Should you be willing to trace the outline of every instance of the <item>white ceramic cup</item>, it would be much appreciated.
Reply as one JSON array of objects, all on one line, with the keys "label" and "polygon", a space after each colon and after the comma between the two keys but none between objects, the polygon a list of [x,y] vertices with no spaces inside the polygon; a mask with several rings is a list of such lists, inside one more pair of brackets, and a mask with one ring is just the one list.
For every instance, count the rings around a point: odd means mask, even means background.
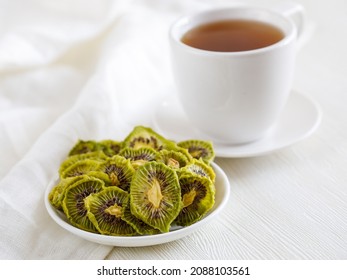
[{"label": "white ceramic cup", "polygon": [[[236,144],[254,141],[264,137],[277,122],[289,96],[291,90],[296,57],[298,31],[303,27],[304,10],[301,6],[295,4],[275,10],[245,6],[224,8],[204,11],[178,19],[172,26],[170,32],[171,62],[179,101],[192,124],[204,135],[212,141],[229,144]],[[229,52],[208,51],[191,47],[183,43],[181,39],[186,32],[199,25],[226,19],[237,19],[261,21],[272,25],[280,29],[284,34],[284,38],[278,42],[266,47],[247,51]]]}]

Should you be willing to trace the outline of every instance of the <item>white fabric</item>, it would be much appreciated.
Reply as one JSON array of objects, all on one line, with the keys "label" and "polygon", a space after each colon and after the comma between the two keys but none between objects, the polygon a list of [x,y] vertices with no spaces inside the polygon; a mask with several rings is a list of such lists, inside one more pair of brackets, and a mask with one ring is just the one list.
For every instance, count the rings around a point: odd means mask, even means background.
[{"label": "white fabric", "polygon": [[171,83],[171,78],[167,34],[169,26],[176,17],[191,10],[205,7],[209,1],[115,0],[0,0],[0,218],[0,259],[102,259],[108,255],[112,247],[95,244],[76,237],[58,226],[47,214],[43,202],[45,190],[52,177],[56,175],[59,165],[77,139],[122,139],[136,124],[151,125],[151,116],[156,100],[163,94],[162,89]]}]

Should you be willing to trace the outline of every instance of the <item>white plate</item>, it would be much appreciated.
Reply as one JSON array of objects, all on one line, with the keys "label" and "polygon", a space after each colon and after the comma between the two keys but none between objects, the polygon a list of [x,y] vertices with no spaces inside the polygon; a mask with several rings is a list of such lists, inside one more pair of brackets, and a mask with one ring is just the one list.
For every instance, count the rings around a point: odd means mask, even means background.
[{"label": "white plate", "polygon": [[184,237],[185,236],[190,234],[199,229],[204,225],[212,221],[216,216],[226,205],[229,199],[230,193],[230,185],[227,177],[222,169],[214,163],[211,164],[216,174],[216,180],[215,184],[216,188],[215,203],[212,209],[204,218],[190,226],[186,227],[176,227],[171,229],[170,232],[161,234],[140,236],[111,236],[92,233],[76,228],[69,223],[64,214],[53,207],[48,200],[49,193],[57,182],[57,180],[53,180],[46,190],[44,202],[47,210],[49,214],[56,223],[71,233],[76,235],[89,241],[101,244],[122,247],[136,247],[156,245],[173,241]]},{"label": "white plate", "polygon": [[[214,143],[214,149],[217,157],[228,157],[232,158],[256,156],[266,154],[288,146],[297,142],[311,135],[319,126],[321,119],[321,111],[317,103],[310,98],[293,90],[290,95],[289,99],[279,121],[267,136],[257,141],[245,144],[235,145],[230,145]],[[163,101],[159,103],[153,117],[154,127],[155,130],[166,137],[176,141],[180,141],[194,138],[197,139],[205,139],[198,130],[194,128],[185,115],[175,96],[175,93],[171,88]]]}]

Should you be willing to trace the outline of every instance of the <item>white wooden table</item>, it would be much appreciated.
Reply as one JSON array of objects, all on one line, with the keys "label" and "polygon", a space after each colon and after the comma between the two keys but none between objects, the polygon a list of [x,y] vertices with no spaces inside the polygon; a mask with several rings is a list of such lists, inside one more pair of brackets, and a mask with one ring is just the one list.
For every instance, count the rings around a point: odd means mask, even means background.
[{"label": "white wooden table", "polygon": [[[269,155],[248,158],[234,159],[217,158],[215,162],[222,167],[230,180],[231,196],[229,203],[223,212],[211,223],[189,236],[174,242],[150,247],[132,248],[114,248],[106,259],[347,259],[347,97],[347,1],[333,0],[328,2],[302,0],[297,2],[305,6],[308,18],[315,28],[311,38],[299,52],[294,85],[295,89],[312,97],[319,103],[323,112],[323,117],[320,127],[312,136],[298,143]],[[255,1],[255,3],[267,5],[275,4],[280,1],[264,1]]]}]

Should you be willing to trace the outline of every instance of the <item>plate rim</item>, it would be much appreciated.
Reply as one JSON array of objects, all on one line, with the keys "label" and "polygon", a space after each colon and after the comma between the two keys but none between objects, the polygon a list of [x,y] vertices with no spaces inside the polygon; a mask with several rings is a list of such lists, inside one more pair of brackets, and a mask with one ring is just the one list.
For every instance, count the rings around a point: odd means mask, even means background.
[{"label": "plate rim", "polygon": [[129,236],[111,236],[88,232],[73,226],[62,218],[63,213],[53,207],[49,201],[48,196],[55,183],[57,182],[58,178],[57,176],[50,181],[45,191],[44,200],[45,207],[49,215],[53,220],[54,222],[67,231],[86,240],[100,244],[118,247],[137,247],[150,246],[162,244],[180,239],[195,231],[210,221],[225,208],[230,196],[230,183],[227,176],[221,167],[214,162],[211,163],[211,164],[216,173],[216,186],[223,187],[222,197],[218,205],[214,205],[213,210],[200,220],[190,226],[184,227],[165,233],[151,235]]}]

